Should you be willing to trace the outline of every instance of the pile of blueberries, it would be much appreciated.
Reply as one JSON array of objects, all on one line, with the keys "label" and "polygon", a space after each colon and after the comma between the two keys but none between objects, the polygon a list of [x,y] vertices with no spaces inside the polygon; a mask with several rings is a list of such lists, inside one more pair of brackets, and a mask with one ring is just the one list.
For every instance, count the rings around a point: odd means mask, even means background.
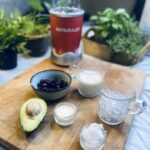
[{"label": "pile of blueberries", "polygon": [[60,79],[51,79],[53,80],[48,79],[44,79],[40,80],[40,81],[37,86],[39,88],[37,89],[43,92],[54,92],[59,91],[67,87],[68,86],[68,82],[65,81]]}]

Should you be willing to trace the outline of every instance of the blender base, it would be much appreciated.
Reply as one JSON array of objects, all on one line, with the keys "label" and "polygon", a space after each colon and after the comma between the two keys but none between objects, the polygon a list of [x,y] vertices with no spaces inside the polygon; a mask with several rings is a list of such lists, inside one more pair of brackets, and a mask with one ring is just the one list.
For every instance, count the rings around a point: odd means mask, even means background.
[{"label": "blender base", "polygon": [[75,64],[77,64],[82,60],[83,56],[83,48],[84,50],[83,45],[83,44],[84,43],[80,42],[80,46],[79,47],[74,54],[74,52],[68,52],[61,55],[59,55],[56,53],[54,48],[52,49],[51,54],[51,61],[55,64],[62,66],[69,66]]}]

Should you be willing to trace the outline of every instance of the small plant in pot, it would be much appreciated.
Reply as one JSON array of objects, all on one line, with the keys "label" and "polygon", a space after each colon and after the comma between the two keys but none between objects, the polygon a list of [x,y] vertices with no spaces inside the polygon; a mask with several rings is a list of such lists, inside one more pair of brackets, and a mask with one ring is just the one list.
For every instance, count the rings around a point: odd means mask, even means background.
[{"label": "small plant in pot", "polygon": [[[112,38],[115,34],[119,33],[124,27],[124,25],[131,21],[131,19],[125,9],[120,9],[114,10],[110,8],[106,8],[103,12],[98,11],[96,14],[91,16],[90,18],[90,22],[92,26],[85,34],[84,37],[85,37],[83,41],[84,41],[85,48],[88,52],[88,49],[92,49],[92,45],[96,48],[96,50],[95,48],[96,53],[100,53],[98,57],[107,61],[110,61],[111,59],[111,51],[108,46],[108,40]],[[90,44],[88,47],[87,43],[91,43]],[[91,48],[90,46],[91,44]],[[91,34],[92,33],[94,34]]]},{"label": "small plant in pot", "polygon": [[6,17],[4,11],[5,10],[0,10],[0,69],[6,70],[8,69],[12,69],[16,67],[17,65],[17,53],[24,53],[26,54],[28,52],[26,48],[25,47],[25,42],[23,42],[23,38],[17,33],[19,32],[21,27],[20,24],[20,20],[18,17],[18,13],[14,13],[9,16]]},{"label": "small plant in pot", "polygon": [[141,60],[144,55],[147,51],[150,45],[150,43],[148,43],[146,44],[147,35],[143,32],[142,31],[139,27],[137,23],[138,22],[131,22],[127,25],[125,25],[124,30],[120,31],[119,33],[115,35],[110,39],[107,42],[110,48],[112,53],[111,56],[111,61],[117,63],[124,65],[132,65],[136,63]]},{"label": "small plant in pot", "polygon": [[[139,27],[137,22],[132,18],[128,14],[125,9],[119,9],[115,10],[108,8],[102,12],[99,12],[95,15],[91,16],[90,20],[93,25],[91,29],[90,29],[86,32],[85,37],[88,38],[98,44],[104,44],[108,47],[109,51],[107,51],[109,57],[107,60],[124,65],[130,65],[134,64],[140,60],[144,55],[148,49],[149,45],[146,45],[146,47],[142,48],[145,45],[146,41],[146,37],[145,33],[143,33]],[[94,32],[94,36],[93,36],[89,38],[89,34],[92,30]]]},{"label": "small plant in pot", "polygon": [[29,51],[29,55],[34,56],[32,57],[37,57],[41,56],[45,54],[49,48],[50,44],[50,28],[48,24],[45,24],[41,23],[41,21],[40,17],[34,17],[36,16],[31,14],[22,17],[22,32],[20,33],[24,38],[26,43],[26,47]]}]

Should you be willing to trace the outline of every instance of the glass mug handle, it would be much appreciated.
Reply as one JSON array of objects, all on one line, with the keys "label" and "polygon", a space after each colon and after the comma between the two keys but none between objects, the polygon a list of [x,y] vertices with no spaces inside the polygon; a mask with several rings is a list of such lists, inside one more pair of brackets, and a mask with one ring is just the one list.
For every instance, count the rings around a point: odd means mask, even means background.
[{"label": "glass mug handle", "polygon": [[144,101],[137,98],[136,97],[136,101],[135,102],[131,102],[129,106],[129,109],[128,114],[136,115],[140,114],[146,110],[147,108],[147,103]]}]

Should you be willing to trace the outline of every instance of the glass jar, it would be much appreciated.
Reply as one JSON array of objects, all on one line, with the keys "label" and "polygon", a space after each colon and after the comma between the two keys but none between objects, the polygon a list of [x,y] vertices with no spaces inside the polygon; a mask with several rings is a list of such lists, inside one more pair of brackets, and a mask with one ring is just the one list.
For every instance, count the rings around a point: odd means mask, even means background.
[{"label": "glass jar", "polygon": [[102,124],[92,123],[93,124],[88,124],[84,125],[82,129],[81,130],[80,137],[80,141],[81,147],[85,150],[100,150],[104,147],[104,143],[106,138],[106,131],[104,129]]}]

